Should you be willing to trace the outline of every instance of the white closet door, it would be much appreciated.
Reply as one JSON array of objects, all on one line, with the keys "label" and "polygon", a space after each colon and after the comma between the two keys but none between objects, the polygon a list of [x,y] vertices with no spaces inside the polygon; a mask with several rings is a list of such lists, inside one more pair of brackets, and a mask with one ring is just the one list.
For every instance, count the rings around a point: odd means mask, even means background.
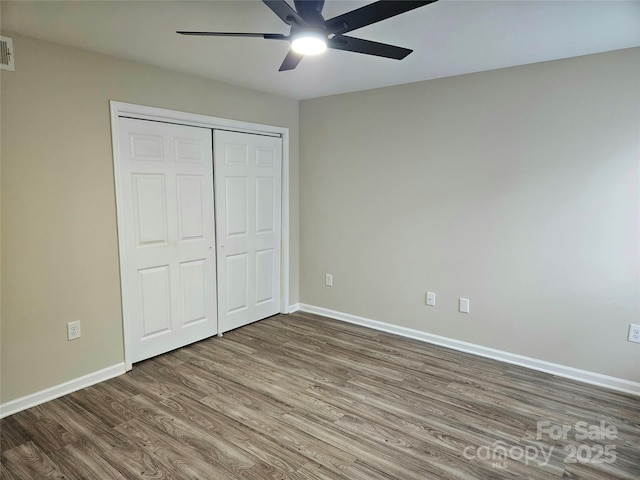
[{"label": "white closet door", "polygon": [[219,329],[221,333],[273,315],[280,311],[281,204],[281,170],[282,144],[280,138],[259,135],[215,130],[214,137],[216,215],[216,230],[218,238],[218,307]]},{"label": "white closet door", "polygon": [[133,363],[217,334],[212,140],[211,130],[157,122],[120,118],[118,122],[119,136],[119,213],[119,224],[125,241],[121,248],[122,261],[123,305],[130,354]]}]

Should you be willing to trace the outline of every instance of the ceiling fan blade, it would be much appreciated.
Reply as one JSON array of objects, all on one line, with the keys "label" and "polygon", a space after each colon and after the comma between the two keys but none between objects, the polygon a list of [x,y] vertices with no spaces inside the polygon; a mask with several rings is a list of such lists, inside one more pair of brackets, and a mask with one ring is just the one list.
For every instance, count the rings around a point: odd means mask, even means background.
[{"label": "ceiling fan blade", "polygon": [[386,19],[417,8],[433,3],[438,0],[408,1],[410,0],[388,0],[386,1],[379,1],[365,6],[330,19],[326,20],[324,24],[327,33],[340,34],[345,33]]},{"label": "ceiling fan blade", "polygon": [[295,69],[302,59],[304,55],[297,53],[292,50],[289,50],[282,64],[279,69],[279,71],[284,71],[291,70]]},{"label": "ceiling fan blade", "polygon": [[263,33],[255,33],[233,32],[211,32],[189,31],[177,31],[176,33],[183,35],[192,36],[217,36],[240,37],[251,37],[268,39],[283,40],[287,40],[290,38],[286,35],[281,34]]},{"label": "ceiling fan blade", "polygon": [[328,40],[327,46],[330,48],[377,56],[400,60],[410,54],[414,50],[387,44],[340,35],[337,35]]},{"label": "ceiling fan blade", "polygon": [[263,3],[269,7],[280,19],[288,25],[298,28],[307,26],[307,22],[284,0],[263,0]]}]

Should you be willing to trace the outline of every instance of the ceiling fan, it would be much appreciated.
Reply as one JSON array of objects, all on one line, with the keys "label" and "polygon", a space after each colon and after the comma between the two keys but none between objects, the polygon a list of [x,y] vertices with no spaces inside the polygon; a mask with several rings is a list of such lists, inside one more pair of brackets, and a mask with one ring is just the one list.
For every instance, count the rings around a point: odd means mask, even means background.
[{"label": "ceiling fan", "polygon": [[294,70],[304,56],[321,53],[328,48],[342,50],[400,60],[410,54],[413,50],[387,44],[356,38],[344,35],[346,33],[437,1],[433,0],[416,1],[402,0],[378,1],[327,20],[321,15],[325,0],[294,0],[295,10],[284,0],[262,0],[276,15],[290,27],[289,35],[270,33],[176,31],[180,35],[242,37],[254,37],[272,40],[285,40],[291,43],[290,49],[278,71]]}]

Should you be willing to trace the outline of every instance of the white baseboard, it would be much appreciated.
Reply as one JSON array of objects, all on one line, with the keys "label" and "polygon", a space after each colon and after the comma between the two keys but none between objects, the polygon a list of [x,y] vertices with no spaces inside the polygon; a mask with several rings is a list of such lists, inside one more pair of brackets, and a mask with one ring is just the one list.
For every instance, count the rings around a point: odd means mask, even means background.
[{"label": "white baseboard", "polygon": [[[640,383],[562,365],[516,354],[433,334],[328,309],[301,303],[288,306],[288,313],[300,311],[316,314],[354,324],[402,336],[504,362],[610,389],[640,396]],[[120,363],[53,387],[7,402],[0,405],[0,419],[18,412],[126,373],[125,363]]]},{"label": "white baseboard", "polygon": [[1,404],[0,405],[0,419],[18,412],[49,401],[109,379],[116,377],[126,372],[125,363],[120,363],[110,367],[97,371],[75,379],[17,399]]},{"label": "white baseboard", "polygon": [[570,379],[622,392],[640,396],[640,383],[571,367],[559,364],[524,356],[458,340],[370,319],[311,305],[301,303],[297,305],[301,311],[316,314],[354,324],[414,339],[468,353],[497,360]]},{"label": "white baseboard", "polygon": [[294,304],[293,304],[288,307],[287,313],[295,313],[295,312],[300,310],[300,304],[298,303]]}]

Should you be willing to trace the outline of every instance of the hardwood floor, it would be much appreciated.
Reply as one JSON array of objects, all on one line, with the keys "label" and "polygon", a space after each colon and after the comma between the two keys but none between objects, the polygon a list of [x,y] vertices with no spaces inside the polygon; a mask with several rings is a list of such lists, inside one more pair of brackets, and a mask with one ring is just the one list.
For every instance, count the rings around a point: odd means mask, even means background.
[{"label": "hardwood floor", "polygon": [[64,478],[69,479],[347,479],[352,480],[458,478],[530,478],[640,479],[640,398],[308,314],[297,313],[268,319],[137,364],[127,374],[1,420],[2,479]]}]

